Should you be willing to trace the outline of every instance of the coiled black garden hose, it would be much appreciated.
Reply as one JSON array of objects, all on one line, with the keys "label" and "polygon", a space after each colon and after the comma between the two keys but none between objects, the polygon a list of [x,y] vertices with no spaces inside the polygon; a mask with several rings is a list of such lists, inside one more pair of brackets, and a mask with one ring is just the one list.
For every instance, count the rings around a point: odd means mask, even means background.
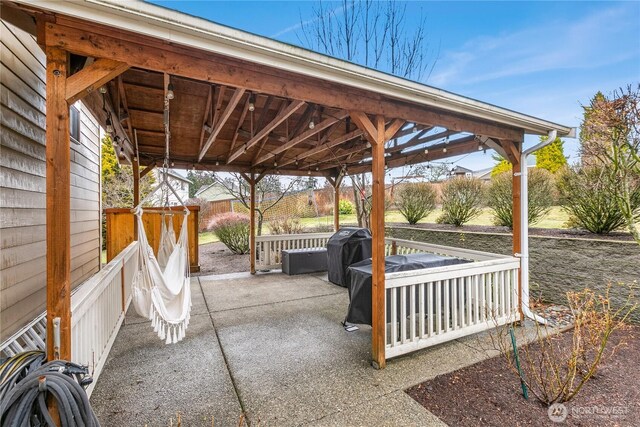
[{"label": "coiled black garden hose", "polygon": [[23,354],[17,355],[0,365],[0,391],[2,398],[0,405],[1,423],[3,427],[42,426],[56,426],[47,406],[47,399],[50,395],[57,404],[61,427],[98,427],[99,423],[91,407],[86,393],[84,389],[91,381],[87,367],[64,361],[58,360],[39,365],[44,359],[43,353],[37,356],[32,354],[27,357]]}]

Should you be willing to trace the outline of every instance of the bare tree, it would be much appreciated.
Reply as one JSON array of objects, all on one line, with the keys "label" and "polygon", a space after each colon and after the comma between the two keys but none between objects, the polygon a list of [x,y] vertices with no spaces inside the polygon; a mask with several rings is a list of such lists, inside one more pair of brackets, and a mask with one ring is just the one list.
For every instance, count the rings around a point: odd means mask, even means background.
[{"label": "bare tree", "polygon": [[604,167],[604,171],[612,175],[613,180],[618,183],[612,196],[617,198],[619,208],[626,220],[628,230],[640,245],[640,232],[636,223],[639,214],[638,209],[640,189],[640,83],[635,87],[630,85],[625,89],[618,89],[610,99],[599,93],[594,97],[589,106],[585,108],[585,118],[581,127],[581,144],[583,164],[588,167],[600,165]]},{"label": "bare tree", "polygon": [[[274,207],[290,192],[298,188],[300,184],[300,179],[294,179],[285,184],[283,184],[277,175],[266,175],[260,180],[255,189],[256,196],[255,207],[255,211],[257,215],[257,235],[261,236],[265,214]],[[224,176],[218,174],[214,174],[214,181],[222,186],[247,209],[250,210],[250,189],[249,185],[242,175],[237,173],[229,173]]]},{"label": "bare tree", "polygon": [[[407,4],[393,0],[385,2],[370,0],[342,0],[339,7],[332,8],[320,0],[313,9],[312,18],[305,20],[301,19],[301,27],[297,34],[298,39],[302,45],[323,53],[405,78],[426,82],[436,62],[437,52],[432,49],[427,39],[426,18],[422,14],[414,27],[407,28]],[[371,197],[367,174],[351,175],[359,227],[369,227],[369,218],[371,203]]]}]

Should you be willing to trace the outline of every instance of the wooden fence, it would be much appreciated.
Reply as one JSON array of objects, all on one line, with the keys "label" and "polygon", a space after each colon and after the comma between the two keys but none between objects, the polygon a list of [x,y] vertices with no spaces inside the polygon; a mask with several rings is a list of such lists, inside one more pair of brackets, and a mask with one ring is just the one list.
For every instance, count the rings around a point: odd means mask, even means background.
[{"label": "wooden fence", "polygon": [[[128,208],[111,208],[105,209],[106,217],[106,239],[107,259],[108,263],[134,240],[134,216]],[[198,244],[198,232],[199,206],[188,206],[190,213],[188,220],[189,248],[190,269],[192,273],[200,271]],[[162,208],[144,208],[142,218],[148,241],[157,256],[161,230]],[[173,215],[173,226],[177,237],[180,232],[183,218],[182,213]],[[172,211],[181,212],[183,207],[170,207]]]}]

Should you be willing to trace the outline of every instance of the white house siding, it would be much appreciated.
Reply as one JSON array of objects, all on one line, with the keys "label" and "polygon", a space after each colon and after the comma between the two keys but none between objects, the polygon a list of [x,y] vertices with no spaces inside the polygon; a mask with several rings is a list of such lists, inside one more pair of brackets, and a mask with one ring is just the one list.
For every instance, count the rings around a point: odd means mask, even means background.
[{"label": "white house siding", "polygon": [[[45,56],[33,36],[2,20],[0,24],[1,51],[0,88],[1,127],[0,142],[0,341],[5,339],[46,308],[46,226],[45,101],[46,89]],[[99,188],[100,160],[99,128],[96,120],[90,116],[80,103],[75,103],[80,112],[80,141],[71,143],[71,255],[72,283],[74,287],[99,270],[100,208]]]}]

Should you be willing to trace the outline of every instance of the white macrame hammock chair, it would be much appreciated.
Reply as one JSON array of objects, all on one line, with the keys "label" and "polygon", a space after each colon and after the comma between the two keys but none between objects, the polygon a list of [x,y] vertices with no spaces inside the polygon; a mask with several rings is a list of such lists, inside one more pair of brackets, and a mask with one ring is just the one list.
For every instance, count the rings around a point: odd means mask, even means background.
[{"label": "white macrame hammock chair", "polygon": [[[191,305],[189,252],[187,223],[189,211],[168,181],[165,174],[160,184],[137,206],[133,209],[137,223],[138,257],[138,269],[134,276],[132,286],[132,298],[136,312],[151,321],[151,325],[160,339],[164,339],[166,344],[176,343],[183,339],[190,320]],[[176,240],[173,224],[172,213],[167,215],[163,210],[161,234],[157,260],[150,245],[149,245],[142,220],[143,211],[142,205],[154,195],[163,186],[172,192],[184,208],[184,216],[179,236]]]}]

